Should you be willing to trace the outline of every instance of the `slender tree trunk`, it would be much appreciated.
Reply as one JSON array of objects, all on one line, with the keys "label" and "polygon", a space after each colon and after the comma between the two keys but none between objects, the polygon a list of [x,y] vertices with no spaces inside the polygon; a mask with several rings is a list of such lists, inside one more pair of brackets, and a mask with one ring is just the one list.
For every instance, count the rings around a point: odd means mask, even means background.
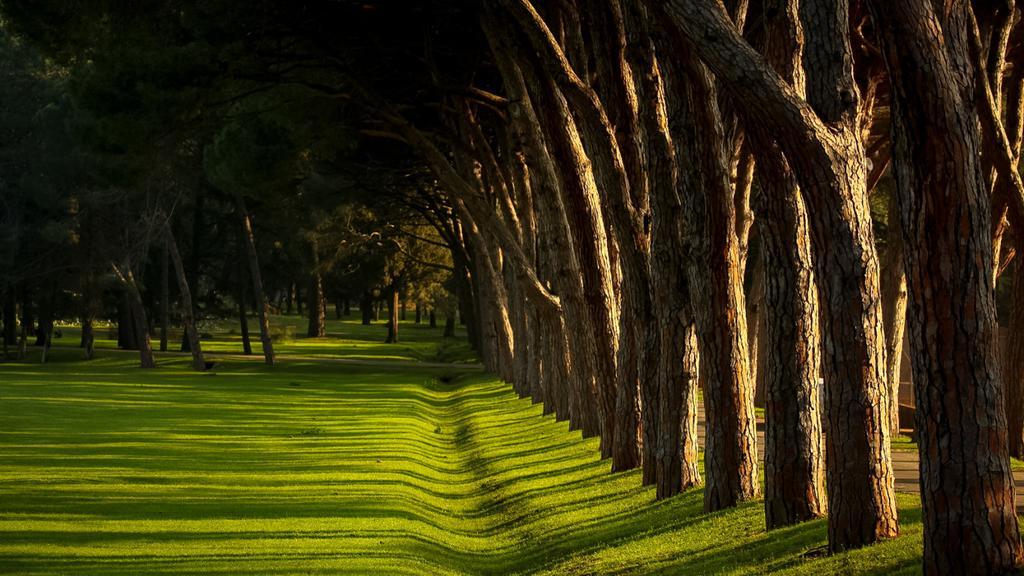
[{"label": "slender tree trunk", "polygon": [[414,321],[416,325],[421,324],[422,320],[422,305],[418,300],[415,304],[415,319]]},{"label": "slender tree trunk", "polygon": [[892,86],[894,161],[909,299],[908,319],[914,378],[924,533],[924,573],[929,574],[994,574],[1011,572],[1021,559],[1022,551],[1014,500],[1014,483],[1010,464],[1000,368],[995,348],[997,330],[992,269],[991,211],[980,151],[979,119],[974,97],[978,75],[970,57],[971,3],[952,2],[937,14],[929,0],[910,0],[897,3],[871,3],[874,19],[880,31]]},{"label": "slender tree trunk", "polygon": [[253,227],[251,218],[245,206],[244,199],[239,192],[235,198],[237,210],[241,221],[247,255],[249,272],[253,283],[254,295],[254,305],[257,311],[260,329],[261,342],[266,364],[270,366],[274,366],[275,358],[269,323],[269,304],[265,296],[260,268]]},{"label": "slender tree trunk", "polygon": [[435,308],[430,308],[428,316],[429,316],[429,328],[437,328],[437,317]]},{"label": "slender tree trunk", "polygon": [[389,293],[387,302],[388,312],[388,330],[385,343],[398,343],[399,313],[399,302],[400,296],[399,291],[396,285],[392,284],[387,291]]},{"label": "slender tree trunk", "polygon": [[165,243],[162,253],[161,266],[160,289],[160,339],[159,350],[166,353],[168,346],[169,310],[169,251]]},{"label": "slender tree trunk", "polygon": [[308,309],[309,317],[307,337],[324,337],[326,333],[326,298],[324,294],[322,272],[321,274],[318,242],[314,237],[311,241],[311,253],[313,270],[311,274],[310,283]]},{"label": "slender tree trunk", "polygon": [[894,191],[889,208],[889,224],[886,259],[883,266],[882,301],[885,330],[887,366],[890,393],[888,410],[889,412],[891,433],[894,437],[900,433],[899,408],[900,404],[899,399],[904,336],[907,306],[907,291],[902,234],[899,224],[898,208]]},{"label": "slender tree trunk", "polygon": [[1003,373],[1006,389],[1005,409],[1008,429],[1008,447],[1010,456],[1019,459],[1024,459],[1024,261],[1019,257],[1013,262],[1013,290],[1009,320],[1003,345]]},{"label": "slender tree trunk", "polygon": [[201,347],[200,339],[193,313],[192,296],[185,269],[174,237],[168,222],[164,229],[167,252],[173,265],[178,285],[182,318],[184,326],[185,337],[189,344],[188,348],[191,352],[193,368],[198,371],[204,371],[206,366]]},{"label": "slender tree trunk", "polygon": [[246,306],[246,293],[244,279],[239,287],[238,300],[238,313],[241,339],[243,347],[243,354],[247,356],[252,354],[252,348],[248,322],[248,318]]}]

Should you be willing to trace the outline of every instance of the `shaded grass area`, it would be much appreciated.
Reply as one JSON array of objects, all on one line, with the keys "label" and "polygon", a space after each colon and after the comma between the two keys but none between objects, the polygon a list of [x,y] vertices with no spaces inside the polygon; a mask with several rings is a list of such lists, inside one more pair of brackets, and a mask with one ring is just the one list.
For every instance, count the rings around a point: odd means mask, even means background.
[{"label": "shaded grass area", "polygon": [[[642,488],[637,472],[610,474],[608,462],[599,460],[596,439],[584,439],[491,377],[466,371],[452,383],[441,383],[458,369],[429,368],[398,360],[386,366],[352,366],[309,360],[286,360],[270,371],[257,360],[224,362],[213,374],[189,372],[184,358],[163,356],[156,371],[137,370],[132,356],[108,354],[90,363],[78,362],[76,350],[57,349],[52,364],[12,363],[0,365],[0,574],[536,574],[707,574],[712,573],[883,574],[919,572],[920,520],[916,497],[900,495],[902,538],[839,556],[820,556],[827,535],[823,520],[766,534],[760,501],[716,514],[702,514],[702,491],[655,503],[653,489]],[[358,341],[357,332],[341,336]]]},{"label": "shaded grass area", "polygon": [[[430,328],[426,321],[417,324],[410,320],[400,322],[398,344],[383,344],[388,329],[382,321],[364,327],[358,319],[350,317],[339,320],[331,318],[326,321],[327,335],[322,338],[306,338],[307,319],[301,316],[271,315],[270,320],[276,354],[316,358],[359,360],[387,360],[457,363],[476,362],[474,354],[466,341],[464,327],[458,327],[454,338],[442,339],[443,317],[436,328]],[[242,354],[243,346],[236,322],[228,320],[202,322],[199,331],[203,334],[202,343],[204,352],[219,354]],[[101,351],[117,348],[116,326],[102,326],[95,331],[95,347]],[[61,335],[53,340],[54,347],[71,348],[78,346],[81,332],[76,326],[59,327]],[[254,355],[261,354],[261,348],[257,321],[252,317],[249,322],[251,343]],[[169,330],[169,351],[179,351],[183,333],[179,327]],[[158,347],[158,337],[153,338],[154,349]],[[35,354],[30,347],[30,354]]]}]

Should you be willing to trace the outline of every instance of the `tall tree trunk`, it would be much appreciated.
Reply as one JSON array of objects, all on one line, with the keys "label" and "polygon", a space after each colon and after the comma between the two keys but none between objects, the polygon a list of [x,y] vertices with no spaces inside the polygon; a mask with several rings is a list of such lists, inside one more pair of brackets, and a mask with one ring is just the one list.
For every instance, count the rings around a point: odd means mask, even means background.
[{"label": "tall tree trunk", "polygon": [[688,133],[679,141],[691,143],[685,159],[683,205],[691,257],[688,263],[687,284],[700,344],[700,358],[703,377],[706,426],[705,467],[705,510],[714,511],[757,497],[760,488],[757,476],[756,421],[750,375],[744,298],[735,222],[735,206],[729,181],[724,130],[717,105],[718,97],[710,71],[692,58],[686,62],[688,100],[687,109],[691,117]]},{"label": "tall tree trunk", "polygon": [[[207,229],[204,218],[205,214],[206,190],[200,185],[195,191],[193,210],[193,218],[192,243],[186,276],[188,285],[192,287],[198,291],[199,277],[202,259],[202,251],[205,245]],[[190,340],[187,333],[183,331],[180,351],[190,351]],[[191,313],[194,318],[197,314],[198,300],[193,300]]]},{"label": "tall tree trunk", "polygon": [[165,243],[162,253],[161,264],[160,289],[160,338],[159,351],[166,352],[168,348],[169,307],[169,250]]},{"label": "tall tree trunk", "polygon": [[388,297],[387,301],[388,313],[388,319],[386,343],[398,343],[399,313],[399,302],[400,296],[399,291],[396,285],[393,283],[388,289]]},{"label": "tall tree trunk", "polygon": [[773,271],[764,278],[765,319],[763,377],[765,384],[765,496],[766,524],[769,529],[796,523],[825,515],[825,462],[823,445],[819,377],[820,340],[817,298],[806,212],[796,181],[778,150],[766,149],[760,165],[765,168],[765,192],[759,195],[757,222],[759,226],[765,269]]},{"label": "tall tree trunk", "polygon": [[911,0],[897,3],[870,3],[882,38],[892,86],[894,161],[909,299],[908,318],[915,391],[924,533],[924,573],[993,574],[1010,572],[1021,559],[1022,550],[1014,501],[1014,484],[1010,464],[1000,368],[995,349],[997,330],[992,269],[991,211],[980,151],[979,119],[974,97],[979,75],[970,58],[971,21],[970,2],[949,2],[939,14],[928,0]]},{"label": "tall tree trunk", "polygon": [[243,279],[243,285],[239,286],[238,300],[237,304],[241,339],[243,348],[243,354],[247,356],[252,354],[252,348],[248,322],[248,318],[246,306],[246,293]]},{"label": "tall tree trunk", "polygon": [[[547,146],[537,107],[531,99],[527,84],[535,86],[534,93],[540,92],[539,81],[528,60],[513,61],[509,56],[515,51],[507,35],[509,29],[494,16],[485,20],[487,36],[509,94],[520,104],[510,109],[513,129],[522,140],[525,160],[533,177],[537,214],[537,235],[545,248],[537,253],[561,301],[565,325],[575,328],[563,332],[563,318],[555,318],[549,313],[540,314],[540,323],[542,328],[547,371],[534,397],[534,401],[554,397],[558,385],[570,401],[570,427],[582,429],[586,438],[602,432],[606,426],[599,417],[594,387],[598,361],[614,351],[594,327],[595,320],[584,296],[580,261],[571,232],[564,198],[562,177]],[[612,457],[614,432],[602,434],[602,457]],[[635,465],[637,459],[624,451],[619,453],[619,465],[624,469]],[[556,381],[557,374],[564,370],[566,380]]]},{"label": "tall tree trunk", "polygon": [[[764,332],[759,334],[763,351],[760,374],[765,392],[765,500],[766,524],[769,529],[797,523],[826,515],[825,470],[819,382],[820,366],[819,308],[813,266],[808,218],[797,180],[781,150],[755,126],[747,133],[757,143],[762,190],[755,199],[762,254],[760,279],[764,308]],[[768,23],[771,39],[765,50],[766,60],[800,92],[804,93],[803,48],[796,2],[777,0],[772,6],[776,16]]]},{"label": "tall tree trunk", "polygon": [[247,273],[244,252],[244,240],[240,235],[238,246],[238,256],[236,266],[236,272],[237,290],[236,295],[238,311],[240,332],[243,348],[243,354],[248,356],[252,354],[252,348],[249,328],[247,306]]},{"label": "tall tree trunk", "polygon": [[1005,408],[1008,432],[1008,448],[1010,456],[1024,460],[1024,261],[1019,257],[1013,262],[1012,296],[1009,322],[1006,331],[1006,338],[1003,344],[1003,376],[1006,388]]},{"label": "tall tree trunk", "polygon": [[182,318],[184,326],[185,337],[189,345],[188,348],[191,352],[193,368],[198,371],[204,371],[206,367],[201,347],[200,339],[193,313],[193,307],[191,291],[181,257],[169,223],[167,223],[164,230],[167,252],[173,265],[178,285]]},{"label": "tall tree trunk", "polygon": [[422,304],[418,300],[415,304],[415,317],[414,324],[421,324],[422,320]]},{"label": "tall tree trunk", "polygon": [[322,273],[320,269],[320,259],[318,242],[316,238],[311,238],[311,245],[312,269],[310,280],[308,311],[309,319],[307,333],[307,337],[324,337],[326,333],[326,298],[324,293]]},{"label": "tall tree trunk", "polygon": [[236,193],[235,197],[236,207],[241,221],[247,256],[249,270],[253,284],[254,294],[254,305],[257,311],[260,329],[261,342],[266,364],[270,366],[274,366],[275,358],[269,323],[269,304],[265,296],[260,268],[253,227],[251,218],[246,208],[244,199],[240,193]]},{"label": "tall tree trunk", "polygon": [[902,233],[900,229],[896,193],[894,192],[889,205],[889,225],[887,243],[887,253],[883,267],[882,302],[886,344],[887,374],[890,393],[888,410],[891,432],[894,437],[900,433],[899,408],[899,400],[904,336],[907,307],[907,292]]}]

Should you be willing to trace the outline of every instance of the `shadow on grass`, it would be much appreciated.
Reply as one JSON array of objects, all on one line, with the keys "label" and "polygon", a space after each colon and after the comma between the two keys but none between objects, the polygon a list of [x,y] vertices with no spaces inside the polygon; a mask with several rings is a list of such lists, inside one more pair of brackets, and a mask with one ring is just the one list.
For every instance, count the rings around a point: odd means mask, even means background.
[{"label": "shadow on grass", "polygon": [[[760,501],[715,514],[703,514],[700,489],[657,503],[636,472],[611,474],[608,462],[599,460],[596,439],[586,439],[492,378],[481,374],[462,375],[450,382],[438,381],[448,371],[395,362],[393,366],[347,366],[311,361],[292,361],[270,370],[255,362],[225,362],[211,378],[188,372],[185,358],[165,358],[155,371],[138,371],[130,354],[87,363],[71,361],[72,350],[58,350],[59,362],[46,366],[24,363],[0,365],[0,574],[330,574],[687,573],[886,573],[914,570],[919,556],[919,519],[913,498],[901,497],[905,538],[851,554],[808,559],[803,554],[826,543],[823,520],[766,534]],[[439,344],[421,333],[424,350]],[[353,346],[374,350],[365,340]]]}]

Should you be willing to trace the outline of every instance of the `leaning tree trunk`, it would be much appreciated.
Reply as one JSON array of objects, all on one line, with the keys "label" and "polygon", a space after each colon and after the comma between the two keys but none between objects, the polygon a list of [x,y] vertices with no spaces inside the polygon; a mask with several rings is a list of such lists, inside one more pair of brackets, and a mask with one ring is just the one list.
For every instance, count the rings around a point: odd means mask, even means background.
[{"label": "leaning tree trunk", "polygon": [[266,298],[264,291],[253,227],[251,218],[245,206],[244,199],[240,193],[236,193],[235,200],[238,213],[241,220],[244,241],[247,253],[248,265],[254,289],[254,304],[257,311],[260,329],[261,342],[266,364],[270,366],[274,366],[275,358],[269,323],[269,304]]},{"label": "leaning tree trunk", "polygon": [[206,367],[193,311],[192,297],[185,270],[175,239],[168,222],[165,227],[166,248],[174,269],[178,285],[182,317],[188,347],[191,353],[193,368],[198,371],[204,371]]},{"label": "leaning tree trunk", "polygon": [[991,574],[1012,572],[1022,552],[1014,501],[1014,482],[1010,464],[1000,368],[995,349],[997,327],[992,269],[991,211],[980,151],[979,119],[974,97],[977,79],[967,43],[971,35],[970,2],[948,2],[938,14],[929,0],[910,0],[894,3],[871,3],[876,24],[880,29],[892,86],[894,159],[909,297],[908,318],[914,378],[924,534],[924,573]]},{"label": "leaning tree trunk", "polygon": [[810,217],[821,308],[825,355],[822,368],[827,408],[826,454],[830,549],[838,552],[897,535],[898,529],[887,417],[876,407],[888,405],[881,310],[878,300],[878,267],[866,191],[866,170],[857,114],[858,94],[852,74],[848,4],[843,0],[806,0],[799,4],[806,44],[807,101],[803,100],[742,38],[720,2],[689,0],[664,0],[664,14],[699,51],[701,57],[737,102],[736,110],[748,126],[757,126],[777,142],[796,174]]},{"label": "leaning tree trunk", "polygon": [[113,266],[114,270],[124,289],[127,303],[127,315],[130,319],[134,336],[135,344],[140,352],[140,367],[145,368],[155,368],[155,364],[148,328],[144,304],[133,273],[129,266],[126,264],[120,267]]}]

